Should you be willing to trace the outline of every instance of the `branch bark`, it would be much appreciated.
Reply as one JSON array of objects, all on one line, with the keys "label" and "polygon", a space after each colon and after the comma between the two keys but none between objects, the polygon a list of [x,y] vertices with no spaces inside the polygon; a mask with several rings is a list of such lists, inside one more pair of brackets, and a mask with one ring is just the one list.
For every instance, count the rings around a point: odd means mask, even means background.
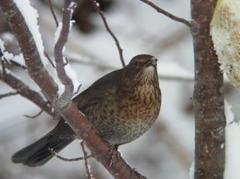
[{"label": "branch bark", "polygon": [[99,3],[95,0],[91,0],[93,6],[95,10],[100,16],[102,20],[107,31],[113,39],[114,40],[117,47],[119,53],[120,59],[121,62],[123,67],[127,66],[125,64],[125,63],[123,55],[123,50],[120,45],[119,41],[116,36],[112,31],[109,26],[103,12],[101,10],[99,6]]},{"label": "branch bark", "polygon": [[58,21],[57,17],[54,11],[53,4],[52,6],[52,1],[50,0],[48,0],[49,7],[54,19],[56,26],[57,28],[59,24]]},{"label": "branch bark", "polygon": [[73,97],[74,86],[72,81],[68,75],[67,74],[65,70],[64,56],[63,55],[64,45],[66,44],[70,30],[72,15],[73,12],[76,6],[76,5],[73,1],[69,0],[65,0],[64,5],[63,16],[61,30],[57,41],[55,45],[54,52],[56,65],[56,69],[58,76],[65,88],[64,92],[58,100],[59,101],[61,106],[64,107],[70,102],[72,97]]},{"label": "branch bark", "polygon": [[12,96],[18,95],[18,93],[16,92],[7,92],[9,93],[1,94],[0,95],[0,99]]},{"label": "branch bark", "polygon": [[10,27],[19,43],[19,45],[22,51],[29,74],[33,80],[37,83],[43,92],[43,94],[47,97],[54,107],[56,111],[60,112],[60,113],[72,128],[76,134],[77,138],[82,138],[86,143],[89,148],[92,152],[93,156],[104,165],[104,166],[114,177],[119,179],[128,178],[134,179],[145,178],[133,169],[124,161],[119,152],[115,151],[113,147],[109,144],[105,142],[99,137],[98,133],[95,128],[93,128],[91,124],[72,102],[71,102],[66,106],[62,108],[55,103],[58,97],[57,92],[58,88],[55,82],[44,67],[42,63],[34,41],[31,33],[29,30],[21,13],[13,1],[14,0],[2,0],[0,3],[0,8],[8,20]]},{"label": "branch bark", "polygon": [[222,179],[224,175],[225,155],[225,126],[226,124],[224,110],[223,78],[223,75],[219,67],[218,59],[214,50],[209,30],[210,23],[216,2],[216,0],[210,1],[191,0],[191,7],[193,23],[192,32],[194,44],[195,62],[195,75],[194,98],[195,124],[195,179]]},{"label": "branch bark", "polygon": [[39,93],[33,90],[19,79],[10,73],[6,72],[3,76],[3,73],[0,73],[0,80],[4,82],[12,88],[16,90],[17,92],[17,93],[26,98],[34,103],[50,115],[52,115],[51,107],[48,105],[47,101],[45,101]]},{"label": "branch bark", "polygon": [[149,0],[139,0],[141,1],[146,4],[147,4],[153,8],[158,12],[164,15],[177,22],[183,23],[185,25],[189,27],[191,27],[192,26],[191,21],[189,21],[183,18],[176,16],[165,10],[161,8],[153,2]]}]

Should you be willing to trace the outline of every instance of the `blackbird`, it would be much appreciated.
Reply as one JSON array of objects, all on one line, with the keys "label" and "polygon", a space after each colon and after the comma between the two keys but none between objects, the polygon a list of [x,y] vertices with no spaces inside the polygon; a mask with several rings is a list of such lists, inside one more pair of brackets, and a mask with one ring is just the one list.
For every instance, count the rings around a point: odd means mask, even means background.
[{"label": "blackbird", "polygon": [[[129,64],[125,67],[107,74],[95,82],[87,89],[75,97],[74,97],[73,101],[91,122],[94,127],[98,130],[102,138],[114,146],[118,146],[122,144],[128,143],[136,139],[149,129],[157,118],[159,114],[161,103],[161,92],[159,87],[159,83],[157,71],[157,59],[150,55],[143,54],[133,57]],[[62,118],[55,128],[37,141],[15,153],[12,157],[12,161],[16,163],[22,163],[28,166],[39,166],[45,163],[55,155],[49,149],[59,152],[61,150],[73,141],[76,137],[73,131],[66,122]]]}]

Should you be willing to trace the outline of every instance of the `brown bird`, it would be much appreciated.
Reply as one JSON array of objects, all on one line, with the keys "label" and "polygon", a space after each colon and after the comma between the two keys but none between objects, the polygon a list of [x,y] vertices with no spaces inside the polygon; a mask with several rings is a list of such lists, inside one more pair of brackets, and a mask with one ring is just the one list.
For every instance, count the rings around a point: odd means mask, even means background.
[{"label": "brown bird", "polygon": [[[159,86],[157,70],[157,59],[150,55],[142,54],[134,57],[127,66],[119,70],[114,71],[104,76],[95,82],[87,89],[75,97],[73,100],[81,111],[82,111],[91,122],[94,127],[98,130],[102,138],[117,147],[122,144],[128,143],[136,139],[149,129],[157,118],[159,114],[161,103],[161,94]],[[16,163],[22,163],[29,166],[41,166],[55,155],[48,149],[52,148],[57,153],[69,144],[76,138],[72,129],[65,123],[64,119],[61,119],[55,128],[36,142],[15,153],[12,158],[12,161]]]}]

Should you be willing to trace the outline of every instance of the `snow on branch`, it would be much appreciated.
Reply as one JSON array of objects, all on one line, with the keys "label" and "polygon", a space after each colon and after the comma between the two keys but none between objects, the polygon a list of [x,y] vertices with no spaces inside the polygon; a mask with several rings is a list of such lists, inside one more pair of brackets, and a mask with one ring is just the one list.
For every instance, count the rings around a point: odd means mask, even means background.
[{"label": "snow on branch", "polygon": [[1,73],[1,70],[0,73],[0,80],[4,82],[8,85],[15,90],[16,90],[17,93],[26,98],[34,103],[46,112],[51,115],[52,113],[51,108],[48,103],[49,102],[45,101],[39,93],[33,90],[28,86],[25,84],[13,74],[6,70],[6,73]]},{"label": "snow on branch", "polygon": [[72,81],[67,74],[65,68],[64,69],[65,66],[63,52],[65,47],[64,46],[67,41],[69,32],[70,30],[72,14],[73,14],[73,11],[76,7],[76,3],[68,0],[69,1],[65,1],[64,6],[63,16],[62,25],[58,25],[61,29],[55,45],[54,51],[56,66],[56,68],[58,76],[62,83],[65,87],[64,93],[61,96],[59,102],[60,100],[60,105],[65,106],[70,102],[73,95],[74,86]]},{"label": "snow on branch", "polygon": [[[75,133],[77,137],[83,139],[95,158],[102,163],[105,168],[112,174],[112,176],[118,179],[127,178],[137,179],[141,178],[145,178],[136,171],[129,166],[120,155],[120,153],[113,148],[110,144],[106,142],[99,136],[97,131],[86,118],[71,101],[67,106],[62,109],[56,101],[58,100],[58,88],[56,83],[45,68],[42,63],[40,55],[35,42],[29,29],[25,21],[22,14],[21,12],[12,0],[0,0],[0,8],[8,20],[8,24],[9,24],[18,41],[25,60],[26,65],[30,76],[38,85],[41,89],[46,98],[48,99],[54,108],[68,123],[71,127]],[[113,160],[109,160],[110,157]],[[60,75],[67,74],[64,73]],[[65,0],[68,1],[73,1],[69,0]]]},{"label": "snow on branch", "polygon": [[226,101],[225,102],[225,111],[227,123],[226,130],[226,135],[225,133],[226,141],[226,160],[225,165],[224,178],[227,179],[238,179],[240,176],[239,172],[240,170],[240,139],[239,141],[240,135],[240,124],[234,120],[234,115],[231,109],[231,105]]},{"label": "snow on branch", "polygon": [[15,2],[18,8],[21,12],[26,22],[34,40],[36,44],[36,46],[43,64],[46,65],[48,61],[47,61],[45,56],[44,53],[44,48],[42,39],[41,35],[39,31],[38,19],[39,15],[36,9],[32,7],[30,1],[28,0],[17,0],[13,1]]},{"label": "snow on branch", "polygon": [[3,59],[9,63],[9,64],[12,63],[18,66],[22,67],[26,66],[25,65],[24,59],[22,54],[16,55],[13,54],[9,52],[5,49],[5,45],[3,40],[1,38],[0,41],[0,48],[2,55],[5,58]]}]

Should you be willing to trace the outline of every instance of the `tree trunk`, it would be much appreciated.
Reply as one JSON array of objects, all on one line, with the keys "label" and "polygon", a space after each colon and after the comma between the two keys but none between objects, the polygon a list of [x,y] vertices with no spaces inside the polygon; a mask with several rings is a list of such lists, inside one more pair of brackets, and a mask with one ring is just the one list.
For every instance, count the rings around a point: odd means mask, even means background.
[{"label": "tree trunk", "polygon": [[222,179],[224,175],[225,155],[225,126],[226,124],[224,110],[223,76],[218,63],[218,59],[213,47],[212,41],[210,35],[210,24],[216,3],[216,0],[207,1],[195,0],[191,0],[191,7],[193,23],[192,31],[194,44],[195,62],[195,75],[194,98],[195,126],[195,174],[194,172],[195,179]]}]

